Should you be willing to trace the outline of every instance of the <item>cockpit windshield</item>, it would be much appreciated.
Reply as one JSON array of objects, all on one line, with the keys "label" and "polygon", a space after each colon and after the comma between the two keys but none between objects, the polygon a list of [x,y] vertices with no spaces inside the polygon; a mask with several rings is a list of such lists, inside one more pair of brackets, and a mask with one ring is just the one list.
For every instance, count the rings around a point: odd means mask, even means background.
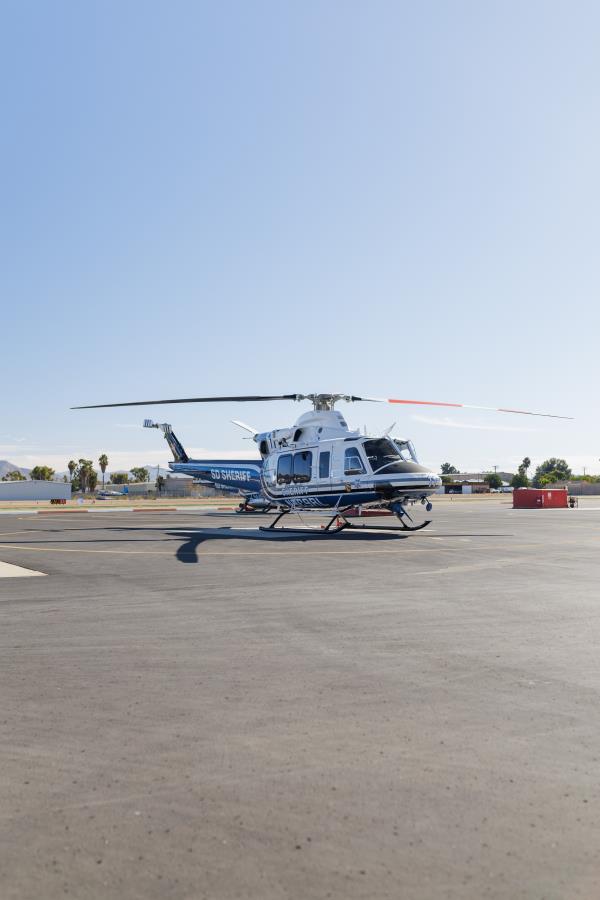
[{"label": "cockpit windshield", "polygon": [[402,459],[408,461],[418,462],[414,448],[414,447],[410,441],[406,441],[395,439],[393,441]]},{"label": "cockpit windshield", "polygon": [[403,472],[407,471],[407,465],[395,443],[390,439],[384,438],[364,440],[364,450],[373,473],[376,474],[381,471],[386,474]]}]

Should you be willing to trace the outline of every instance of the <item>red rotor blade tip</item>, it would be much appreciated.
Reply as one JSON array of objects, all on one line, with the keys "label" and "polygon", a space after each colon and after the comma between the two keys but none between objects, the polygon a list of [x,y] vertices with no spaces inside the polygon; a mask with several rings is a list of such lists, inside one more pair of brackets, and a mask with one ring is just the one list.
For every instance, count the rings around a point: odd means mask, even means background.
[{"label": "red rotor blade tip", "polygon": [[505,408],[487,407],[467,404],[444,402],[389,398],[387,402],[392,403],[412,405],[421,405],[451,408],[459,408],[515,414],[564,419],[571,419],[574,417],[528,411],[509,408]]},{"label": "red rotor blade tip", "polygon": [[460,408],[463,407],[463,404],[444,402],[428,401],[388,398],[389,403],[407,404],[436,406]]}]

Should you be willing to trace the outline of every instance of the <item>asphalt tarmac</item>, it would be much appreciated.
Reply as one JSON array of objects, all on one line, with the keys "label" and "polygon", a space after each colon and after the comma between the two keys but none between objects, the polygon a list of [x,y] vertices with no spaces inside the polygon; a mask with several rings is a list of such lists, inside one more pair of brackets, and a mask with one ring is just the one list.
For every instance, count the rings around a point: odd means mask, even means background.
[{"label": "asphalt tarmac", "polygon": [[430,528],[412,535],[262,536],[255,529],[265,518],[181,512],[0,516],[0,562],[42,574],[29,578],[7,567],[0,575],[0,893],[2,900],[53,898],[168,899],[381,898],[432,900],[439,898],[594,898],[600,896],[600,498],[583,501],[577,510],[513,511],[504,498],[484,503],[439,503]]}]

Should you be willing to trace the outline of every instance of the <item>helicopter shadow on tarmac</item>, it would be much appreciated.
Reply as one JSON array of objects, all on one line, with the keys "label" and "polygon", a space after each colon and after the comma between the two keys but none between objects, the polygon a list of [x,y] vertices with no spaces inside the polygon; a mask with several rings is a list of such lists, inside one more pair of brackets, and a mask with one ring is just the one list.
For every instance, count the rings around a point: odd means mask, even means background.
[{"label": "helicopter shadow on tarmac", "polygon": [[174,538],[184,539],[182,543],[177,550],[175,556],[179,561],[187,564],[199,562],[198,549],[203,544],[212,540],[235,540],[274,543],[301,543],[309,541],[314,541],[324,543],[364,541],[374,542],[404,540],[408,536],[389,533],[373,534],[359,534],[343,533],[328,535],[308,532],[304,534],[269,533],[251,530],[236,529],[228,526],[212,529],[167,531],[168,535]]},{"label": "helicopter shadow on tarmac", "polygon": [[[321,542],[329,545],[333,542],[348,545],[356,542],[363,546],[367,543],[372,545],[384,542],[405,541],[411,534],[385,532],[374,533],[362,532],[342,532],[331,534],[324,534],[308,531],[304,533],[266,532],[253,529],[239,529],[229,526],[223,526],[215,528],[164,529],[158,526],[143,529],[146,534],[150,532],[162,532],[161,540],[167,543],[180,542],[173,556],[180,562],[187,564],[196,564],[200,561],[198,551],[201,546],[215,540],[230,540],[290,544],[312,542]],[[76,537],[68,539],[67,544],[105,544],[110,543],[139,545],[139,539],[134,537],[132,533],[138,531],[138,527],[124,526],[116,526],[105,530],[115,535],[115,538],[105,538]],[[491,532],[485,533],[457,532],[428,534],[424,535],[420,532],[421,537],[439,540],[445,538],[514,538],[515,534]],[[45,530],[48,540],[41,539],[36,532],[30,543],[38,547],[46,544],[55,544],[57,539],[50,535],[59,532],[97,532],[96,527],[78,528],[50,528]],[[16,542],[3,540],[2,546],[7,547]]]}]

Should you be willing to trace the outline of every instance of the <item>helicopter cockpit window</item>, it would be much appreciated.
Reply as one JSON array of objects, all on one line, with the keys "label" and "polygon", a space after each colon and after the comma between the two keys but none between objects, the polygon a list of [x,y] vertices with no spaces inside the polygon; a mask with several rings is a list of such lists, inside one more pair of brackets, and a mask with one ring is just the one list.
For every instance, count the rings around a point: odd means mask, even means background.
[{"label": "helicopter cockpit window", "polygon": [[292,480],[292,454],[285,454],[279,457],[277,471],[277,484],[289,484]]},{"label": "helicopter cockpit window", "polygon": [[271,486],[275,484],[277,479],[277,475],[276,471],[277,467],[276,459],[272,456],[265,458],[262,474],[263,479]]},{"label": "helicopter cockpit window", "polygon": [[398,452],[401,459],[407,462],[410,458],[410,454],[408,452],[406,443],[398,440],[392,440]]},{"label": "helicopter cockpit window", "polygon": [[303,482],[307,482],[311,480],[312,466],[312,453],[309,451],[302,451],[304,452],[295,453],[293,459],[293,481],[296,483]]},{"label": "helicopter cockpit window", "polygon": [[345,475],[356,475],[365,473],[365,469],[359,453],[358,448],[354,446],[355,447],[350,447],[345,450],[344,465],[344,471]]},{"label": "helicopter cockpit window", "polygon": [[326,479],[330,477],[330,451],[325,451],[319,453],[319,478]]},{"label": "helicopter cockpit window", "polygon": [[407,470],[407,466],[394,442],[387,438],[365,440],[363,446],[373,473],[376,474],[380,471],[386,474],[390,474],[396,472],[403,472]]},{"label": "helicopter cockpit window", "polygon": [[417,463],[418,462],[414,448],[411,442],[402,440],[394,439],[394,443],[402,459],[407,462],[411,461]]}]

